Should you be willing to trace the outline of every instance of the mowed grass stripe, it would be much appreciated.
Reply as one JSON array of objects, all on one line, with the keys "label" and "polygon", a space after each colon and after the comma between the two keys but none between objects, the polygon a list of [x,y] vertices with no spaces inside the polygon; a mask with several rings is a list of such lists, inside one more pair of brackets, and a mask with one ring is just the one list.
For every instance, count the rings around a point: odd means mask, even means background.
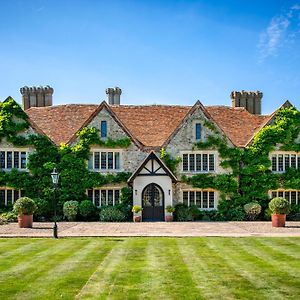
[{"label": "mowed grass stripe", "polygon": [[[242,277],[234,271],[231,267],[218,257],[214,251],[206,251],[206,246],[203,240],[198,240],[186,238],[182,239],[178,239],[177,242],[182,256],[187,266],[194,281],[197,282],[197,286],[201,291],[202,294],[205,299],[216,299],[216,289],[218,292],[218,297],[224,299],[232,299],[233,295],[228,287],[228,282],[231,286],[237,280],[241,281]],[[253,288],[247,281],[243,284],[248,287]]]},{"label": "mowed grass stripe", "polygon": [[5,296],[4,300],[5,299],[14,299],[14,295],[18,292],[15,288],[14,282],[17,280],[19,289],[24,290],[30,282],[35,280],[37,277],[41,276],[51,268],[53,268],[56,264],[63,263],[64,260],[74,252],[84,247],[87,241],[73,240],[64,240],[60,239],[55,241],[48,239],[49,246],[47,250],[32,256],[26,260],[23,260],[13,267],[1,273],[0,275],[0,299],[4,299],[1,296]]},{"label": "mowed grass stripe", "polygon": [[[279,282],[282,278],[278,273],[278,269],[267,261],[255,255],[250,251],[250,246],[255,240],[255,238],[232,238],[234,239],[227,238],[214,240],[210,239],[205,240],[207,247],[210,249],[216,250],[220,257],[221,257],[241,275],[251,282],[255,289],[250,291],[249,295],[255,296],[256,299],[283,299],[287,294],[286,286],[288,285],[288,280],[283,279],[282,286]],[[249,246],[245,248],[238,244],[240,240]],[[289,296],[294,295],[294,290],[289,290]],[[219,251],[221,247],[223,251]]]},{"label": "mowed grass stripe", "polygon": [[26,290],[16,295],[16,299],[40,299],[41,295],[39,291],[44,291],[42,296],[45,298],[54,297],[58,299],[73,299],[76,294],[76,290],[79,290],[93,272],[93,267],[96,268],[97,264],[103,260],[103,259],[116,243],[117,242],[109,242],[105,240],[94,239],[88,241],[83,248],[78,249],[75,251],[63,261],[48,270],[41,276],[37,277],[26,286]]},{"label": "mowed grass stripe", "polygon": [[[96,270],[89,279],[86,284],[78,294],[77,293],[76,299],[105,299],[112,294],[117,294],[124,299],[128,296],[132,294],[132,290],[140,279],[139,274],[133,273],[132,268],[138,270],[141,266],[141,261],[138,256],[142,249],[147,244],[147,240],[126,238],[111,251],[100,264]],[[126,288],[126,292],[122,286],[122,284]],[[127,283],[121,282],[126,279]]]}]

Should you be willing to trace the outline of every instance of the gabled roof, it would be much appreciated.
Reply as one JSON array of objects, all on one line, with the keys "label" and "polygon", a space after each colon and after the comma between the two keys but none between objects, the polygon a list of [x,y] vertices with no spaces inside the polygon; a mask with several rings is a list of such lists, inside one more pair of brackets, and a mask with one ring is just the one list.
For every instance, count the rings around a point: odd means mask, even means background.
[{"label": "gabled roof", "polygon": [[76,134],[80,129],[88,124],[104,107],[108,110],[112,117],[138,146],[153,149],[159,148],[169,141],[181,125],[197,107],[201,108],[207,118],[216,124],[219,128],[235,146],[242,147],[246,146],[249,141],[257,131],[269,121],[272,115],[264,116],[250,114],[245,108],[233,108],[225,106],[203,106],[199,101],[193,106],[148,105],[143,106],[125,105],[108,105],[105,101],[98,105],[87,105],[75,104],[46,107],[37,107],[31,108],[26,111],[32,121],[56,144],[72,142],[76,138]]},{"label": "gabled roof", "polygon": [[[132,183],[135,178],[139,175],[142,170],[147,164],[150,160],[155,160],[158,164],[165,172],[171,179],[172,181],[176,183],[178,181],[176,177],[164,163],[155,153],[153,150],[152,150],[140,165],[138,169],[134,172],[128,180],[128,183]],[[148,175],[149,174],[144,174],[144,176]],[[153,175],[152,173],[151,175]],[[155,177],[155,174],[154,175]]]}]

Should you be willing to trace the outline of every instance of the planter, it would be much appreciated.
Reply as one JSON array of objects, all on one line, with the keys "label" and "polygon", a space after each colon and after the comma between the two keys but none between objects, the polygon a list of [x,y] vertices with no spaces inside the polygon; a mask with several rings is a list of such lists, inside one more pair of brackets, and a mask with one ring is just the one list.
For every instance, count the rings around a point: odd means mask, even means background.
[{"label": "planter", "polygon": [[286,214],[272,214],[272,227],[285,227],[286,218]]},{"label": "planter", "polygon": [[173,215],[166,215],[165,217],[165,221],[168,222],[172,222],[173,220]]},{"label": "planter", "polygon": [[141,222],[142,218],[140,215],[138,216],[133,216],[133,221],[136,222]]},{"label": "planter", "polygon": [[33,220],[33,215],[18,215],[18,224],[20,228],[32,228]]}]

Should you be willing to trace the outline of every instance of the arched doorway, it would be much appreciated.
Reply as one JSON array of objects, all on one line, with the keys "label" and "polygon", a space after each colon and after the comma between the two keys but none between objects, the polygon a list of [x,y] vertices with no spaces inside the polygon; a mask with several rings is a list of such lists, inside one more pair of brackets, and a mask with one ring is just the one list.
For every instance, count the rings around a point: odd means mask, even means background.
[{"label": "arched doorway", "polygon": [[164,221],[164,193],[161,187],[155,183],[151,183],[145,187],[142,193],[142,208],[143,206],[142,217],[143,221]]}]

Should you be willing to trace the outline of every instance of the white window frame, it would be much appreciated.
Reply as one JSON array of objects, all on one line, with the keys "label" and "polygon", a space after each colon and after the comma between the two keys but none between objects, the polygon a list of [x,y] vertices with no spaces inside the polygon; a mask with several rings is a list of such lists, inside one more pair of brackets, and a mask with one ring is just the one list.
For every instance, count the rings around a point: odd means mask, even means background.
[{"label": "white window frame", "polygon": [[[22,190],[20,189],[16,189],[9,187],[1,186],[3,187],[0,187],[1,192],[3,189],[5,193],[5,197],[4,204],[6,206],[8,205],[7,192],[9,190],[13,191],[12,192],[12,200],[11,204],[15,204],[13,203],[22,196],[21,194]],[[14,191],[18,191],[19,196],[17,197],[19,198],[15,199],[15,195]]]},{"label": "white window frame", "polygon": [[[90,157],[92,157],[92,168],[88,170],[90,170],[98,172],[121,172],[122,170],[122,163],[123,155],[122,150],[118,149],[107,149],[99,148],[101,149],[96,148],[92,148],[90,152]],[[113,154],[113,168],[111,169],[108,168],[108,152],[112,152]],[[101,168],[101,153],[106,153],[106,168],[104,169]],[[99,168],[95,168],[95,153],[98,152],[100,153],[99,158]],[[115,153],[119,153],[119,167],[117,170],[115,167]],[[89,165],[89,162],[86,163]]]},{"label": "white window frame", "polygon": [[[0,152],[5,152],[5,168],[0,168],[0,169],[5,171],[9,171],[13,169],[16,169],[21,171],[25,171],[29,170],[27,169],[29,153],[29,149],[27,148],[0,148]],[[12,168],[7,168],[7,152],[12,152]],[[14,152],[19,152],[19,168],[15,168],[14,165]],[[21,152],[25,152],[26,154],[26,166],[25,168],[21,168]]]},{"label": "white window frame", "polygon": [[[193,189],[188,188],[186,189],[182,189],[181,194],[181,201],[183,204],[183,194],[184,192],[188,192],[188,205],[190,208],[190,192],[197,192],[201,192],[201,207],[197,207],[201,210],[207,211],[212,210],[216,210],[218,205],[217,201],[218,197],[217,196],[217,191],[214,189],[199,189],[191,188]],[[214,194],[214,207],[212,208],[203,208],[203,192],[213,192]],[[209,193],[208,196],[208,200],[207,198],[208,204],[209,207]],[[196,193],[195,194],[196,197]]]},{"label": "white window frame", "polygon": [[277,198],[280,191],[281,192],[283,193],[283,198],[287,199],[285,198],[286,194],[284,193],[289,193],[289,200],[288,198],[290,205],[291,203],[291,192],[295,192],[296,194],[296,205],[300,204],[300,190],[292,189],[278,189],[274,190],[270,190],[268,193],[269,196],[272,200],[273,195],[271,194],[276,193],[277,197],[276,195]]},{"label": "white window frame", "polygon": [[[296,169],[300,169],[300,165],[298,163],[298,157],[300,157],[300,153],[299,152],[287,151],[274,151],[270,153],[269,158],[271,162],[271,171],[274,173],[284,173],[286,172],[285,159],[285,155],[289,155],[289,167],[291,167],[291,157],[292,155],[296,155],[296,159],[295,157],[296,163]],[[279,155],[282,155],[283,157],[283,170],[281,171],[278,170],[279,162]],[[276,164],[277,170],[275,171],[272,170],[273,158],[273,156],[276,156]]]},{"label": "white window frame", "polygon": [[[181,163],[181,172],[185,174],[193,173],[191,174],[198,173],[216,173],[217,171],[218,152],[209,150],[210,151],[181,151],[180,154],[182,162]],[[207,171],[202,170],[198,171],[196,169],[196,155],[199,154],[201,155],[201,167],[203,170],[203,154],[207,154],[208,155],[207,162]],[[186,154],[188,155],[188,169],[187,171],[183,170],[183,155]],[[195,155],[194,164],[194,171],[190,171],[190,155],[193,154]],[[210,170],[209,155],[214,155],[214,170]]]},{"label": "white window frame", "polygon": [[[111,190],[113,191],[113,206],[115,206],[115,191],[119,191],[119,199],[121,195],[121,187],[107,187],[103,188],[95,188],[87,189],[86,192],[87,197],[88,195],[88,191],[91,190],[92,190],[92,201],[95,206],[95,190],[99,190],[99,196],[100,194],[99,201],[99,206],[96,207],[100,207],[102,206],[101,199],[101,191],[106,191],[106,203],[109,203],[108,202],[108,191]],[[109,205],[107,204],[104,206]]]}]

